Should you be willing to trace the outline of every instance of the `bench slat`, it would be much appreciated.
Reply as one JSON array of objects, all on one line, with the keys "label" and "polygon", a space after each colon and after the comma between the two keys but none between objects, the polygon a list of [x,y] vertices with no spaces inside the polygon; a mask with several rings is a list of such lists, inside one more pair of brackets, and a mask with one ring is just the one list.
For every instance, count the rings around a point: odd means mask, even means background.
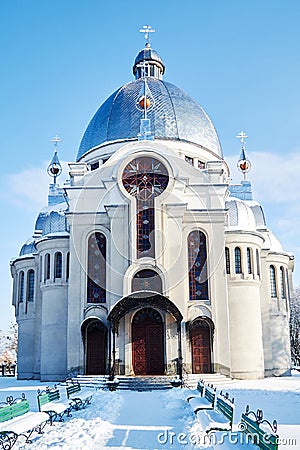
[{"label": "bench slat", "polygon": [[277,442],[278,438],[275,434],[269,433],[260,428],[260,424],[253,420],[248,416],[243,413],[242,415],[241,422],[244,426],[245,429],[244,432],[253,436],[253,442],[257,445],[263,450],[278,450],[278,444]]}]

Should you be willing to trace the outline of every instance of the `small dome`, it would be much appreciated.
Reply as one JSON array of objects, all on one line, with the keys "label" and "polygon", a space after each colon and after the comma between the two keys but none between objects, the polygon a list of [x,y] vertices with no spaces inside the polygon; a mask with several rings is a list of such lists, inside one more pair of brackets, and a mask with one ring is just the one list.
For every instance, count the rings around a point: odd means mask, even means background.
[{"label": "small dome", "polygon": [[252,209],[244,201],[234,198],[227,200],[225,204],[228,211],[228,224],[229,228],[233,228],[238,230],[247,231],[256,231],[256,223],[254,215]]},{"label": "small dome", "polygon": [[276,236],[270,231],[263,236],[265,237],[265,241],[263,247],[263,249],[269,250],[273,252],[278,252],[280,253],[284,251],[282,245]]},{"label": "small dome", "polygon": [[[147,77],[146,81],[153,100],[153,107],[149,108],[147,115],[151,122],[151,131],[155,139],[161,139],[183,141],[197,144],[222,157],[222,151],[216,131],[211,120],[199,104],[177,87],[158,78]],[[77,162],[92,149],[108,142],[127,140],[136,140],[140,130],[140,121],[143,112],[137,107],[137,102],[143,91],[144,83],[143,79],[138,79],[123,86],[113,93],[100,107],[90,122],[82,139],[77,157]],[[106,155],[106,149],[102,152]]]},{"label": "small dome", "polygon": [[251,202],[247,202],[247,203],[250,207],[253,213],[255,220],[257,229],[265,229],[266,227],[266,223],[264,214],[262,206],[257,202],[255,201],[249,201]]},{"label": "small dome", "polygon": [[35,246],[35,241],[30,238],[21,248],[19,255],[20,256],[22,256],[37,253],[37,250]]},{"label": "small dome", "polygon": [[45,221],[47,214],[43,212],[40,212],[36,220],[35,225],[35,231],[37,232],[41,232],[43,229]]},{"label": "small dome", "polygon": [[42,234],[43,236],[51,234],[54,234],[62,232],[69,232],[69,229],[66,217],[64,212],[52,211],[46,216],[43,227]]},{"label": "small dome", "polygon": [[140,71],[139,72],[138,67],[142,65],[143,62],[147,63],[158,68],[158,73],[157,71],[153,71],[153,76],[159,75],[156,77],[161,78],[165,71],[165,67],[163,62],[161,58],[155,50],[150,47],[145,47],[144,49],[139,52],[135,60],[135,62],[133,68],[133,73],[137,79],[144,75],[142,70]]}]

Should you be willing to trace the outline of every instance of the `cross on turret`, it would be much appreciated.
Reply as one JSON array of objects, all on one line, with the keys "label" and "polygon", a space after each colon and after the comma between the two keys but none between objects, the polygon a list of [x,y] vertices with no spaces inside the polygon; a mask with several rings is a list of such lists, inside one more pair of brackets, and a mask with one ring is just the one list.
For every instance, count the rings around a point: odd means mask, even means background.
[{"label": "cross on turret", "polygon": [[243,145],[243,147],[246,142],[246,141],[244,140],[248,138],[247,134],[243,131],[242,131],[235,137],[241,140],[240,141]]},{"label": "cross on turret", "polygon": [[54,185],[56,184],[56,180],[59,175],[61,174],[62,170],[62,168],[57,154],[58,144],[58,143],[62,141],[57,135],[51,139],[50,142],[54,142],[55,151],[52,159],[47,169],[48,174],[53,178]]},{"label": "cross on turret", "polygon": [[242,144],[241,153],[240,157],[237,164],[238,169],[242,172],[244,176],[244,180],[246,180],[247,176],[247,171],[248,173],[251,168],[251,162],[247,159],[245,151],[245,147],[246,139],[248,138],[247,134],[243,131],[242,131],[235,137],[239,139]]},{"label": "cross on turret", "polygon": [[142,29],[139,30],[140,33],[144,33],[144,35],[146,42],[145,46],[148,47],[150,47],[150,33],[154,33],[156,31],[149,25],[144,25]]}]

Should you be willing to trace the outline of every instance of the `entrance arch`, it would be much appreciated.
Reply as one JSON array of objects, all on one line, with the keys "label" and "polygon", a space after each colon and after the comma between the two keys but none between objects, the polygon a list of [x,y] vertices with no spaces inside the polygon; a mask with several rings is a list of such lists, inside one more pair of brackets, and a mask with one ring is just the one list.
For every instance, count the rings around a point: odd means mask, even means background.
[{"label": "entrance arch", "polygon": [[107,330],[104,324],[98,319],[89,319],[82,325],[82,331],[84,340],[85,360],[85,375],[96,375],[105,374],[106,360],[107,336]]},{"label": "entrance arch", "polygon": [[133,370],[136,375],[160,375],[164,374],[164,334],[162,318],[158,311],[152,308],[144,308],[135,313],[132,323],[132,356]]},{"label": "entrance arch", "polygon": [[200,318],[193,321],[190,326],[190,333],[192,360],[192,373],[198,374],[205,373],[211,373],[212,371],[212,325],[209,321],[205,319]]},{"label": "entrance arch", "polygon": [[111,348],[112,360],[110,366],[110,377],[112,380],[116,372],[116,338],[120,321],[126,314],[148,308],[156,308],[170,314],[176,322],[177,328],[177,352],[178,356],[177,361],[177,373],[182,380],[182,357],[181,334],[181,325],[183,317],[177,306],[168,298],[160,294],[152,292],[143,291],[141,292],[134,292],[128,296],[121,299],[112,309],[108,317],[111,327]]}]

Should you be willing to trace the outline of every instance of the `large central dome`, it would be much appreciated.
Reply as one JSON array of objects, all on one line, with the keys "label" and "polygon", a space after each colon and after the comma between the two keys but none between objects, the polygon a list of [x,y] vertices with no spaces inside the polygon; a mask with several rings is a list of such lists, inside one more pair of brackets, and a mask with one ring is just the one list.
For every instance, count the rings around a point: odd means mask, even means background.
[{"label": "large central dome", "polygon": [[[154,139],[180,140],[197,144],[222,157],[221,147],[216,131],[212,122],[201,106],[179,88],[154,76],[142,77],[140,55],[145,55],[144,61],[148,64],[152,54],[157,55],[151,48],[152,53],[144,51],[140,52],[135,62],[134,72],[138,78],[134,81],[126,84],[113,93],[100,107],[90,122],[82,139],[77,157],[77,162],[92,149],[106,143],[125,140],[136,140],[140,131],[140,121],[143,117],[143,111],[136,106],[143,91],[145,82],[152,99],[152,105],[146,115],[151,121],[151,131]],[[153,61],[157,72],[158,66],[163,74],[164,68],[163,64],[157,56]],[[146,75],[155,73],[149,71]]]}]

